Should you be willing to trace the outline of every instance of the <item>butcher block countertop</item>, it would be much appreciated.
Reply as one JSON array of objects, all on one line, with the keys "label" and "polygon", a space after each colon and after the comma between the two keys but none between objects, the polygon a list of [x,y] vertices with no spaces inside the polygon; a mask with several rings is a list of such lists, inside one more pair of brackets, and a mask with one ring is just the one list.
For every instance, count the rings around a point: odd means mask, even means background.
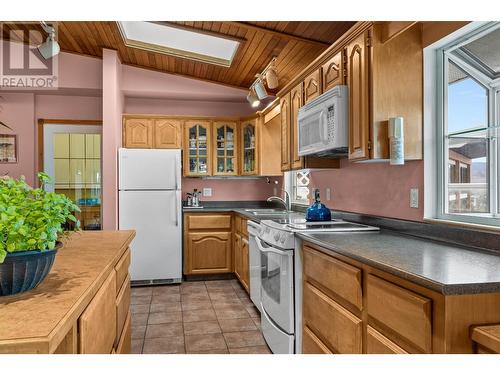
[{"label": "butcher block countertop", "polygon": [[135,236],[135,231],[83,231],[71,234],[64,242],[64,246],[58,251],[53,267],[45,280],[33,290],[13,296],[0,297],[0,353],[12,353],[21,352],[44,353],[54,352],[72,326],[85,309],[124,253]]}]

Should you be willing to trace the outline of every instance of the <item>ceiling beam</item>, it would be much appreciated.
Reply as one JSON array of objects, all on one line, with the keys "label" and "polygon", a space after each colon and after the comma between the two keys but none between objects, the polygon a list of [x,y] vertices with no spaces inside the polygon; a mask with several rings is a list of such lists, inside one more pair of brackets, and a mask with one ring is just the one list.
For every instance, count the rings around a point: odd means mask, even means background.
[{"label": "ceiling beam", "polygon": [[298,41],[323,47],[328,47],[332,44],[321,41],[313,39],[306,38],[283,32],[278,31],[255,25],[246,22],[234,21],[222,21],[225,23],[233,25],[238,27],[242,27],[251,30],[258,31],[274,35],[281,38],[285,38]]}]

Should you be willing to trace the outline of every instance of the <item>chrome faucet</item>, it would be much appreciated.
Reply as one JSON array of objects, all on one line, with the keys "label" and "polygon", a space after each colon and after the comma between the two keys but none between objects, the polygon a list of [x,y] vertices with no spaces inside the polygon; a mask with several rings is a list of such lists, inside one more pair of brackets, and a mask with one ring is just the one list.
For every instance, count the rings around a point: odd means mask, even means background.
[{"label": "chrome faucet", "polygon": [[282,203],[286,210],[287,211],[291,211],[291,203],[289,193],[285,190],[283,190],[285,197],[285,199],[276,196],[272,196],[268,198],[267,197],[267,202],[278,201],[278,202]]}]

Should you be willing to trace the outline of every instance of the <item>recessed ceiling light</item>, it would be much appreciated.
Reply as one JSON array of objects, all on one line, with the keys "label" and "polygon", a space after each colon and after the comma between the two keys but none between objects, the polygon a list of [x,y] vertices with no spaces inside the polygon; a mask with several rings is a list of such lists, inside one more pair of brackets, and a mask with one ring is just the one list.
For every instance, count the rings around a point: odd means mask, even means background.
[{"label": "recessed ceiling light", "polygon": [[217,36],[208,32],[198,32],[182,27],[178,27],[167,23],[136,21],[119,21],[117,23],[123,39],[126,46],[169,55],[228,67],[230,66],[240,44],[240,40],[226,36]]}]

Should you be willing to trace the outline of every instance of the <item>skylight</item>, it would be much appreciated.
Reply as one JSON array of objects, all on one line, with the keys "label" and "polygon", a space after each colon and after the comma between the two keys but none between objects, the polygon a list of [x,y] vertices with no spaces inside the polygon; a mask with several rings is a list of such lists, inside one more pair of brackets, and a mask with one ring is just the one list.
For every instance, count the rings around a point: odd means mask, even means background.
[{"label": "skylight", "polygon": [[228,67],[230,66],[240,44],[239,40],[228,37],[224,37],[216,36],[210,33],[198,32],[164,23],[136,21],[121,21],[117,22],[124,41],[126,46],[169,55]]}]

